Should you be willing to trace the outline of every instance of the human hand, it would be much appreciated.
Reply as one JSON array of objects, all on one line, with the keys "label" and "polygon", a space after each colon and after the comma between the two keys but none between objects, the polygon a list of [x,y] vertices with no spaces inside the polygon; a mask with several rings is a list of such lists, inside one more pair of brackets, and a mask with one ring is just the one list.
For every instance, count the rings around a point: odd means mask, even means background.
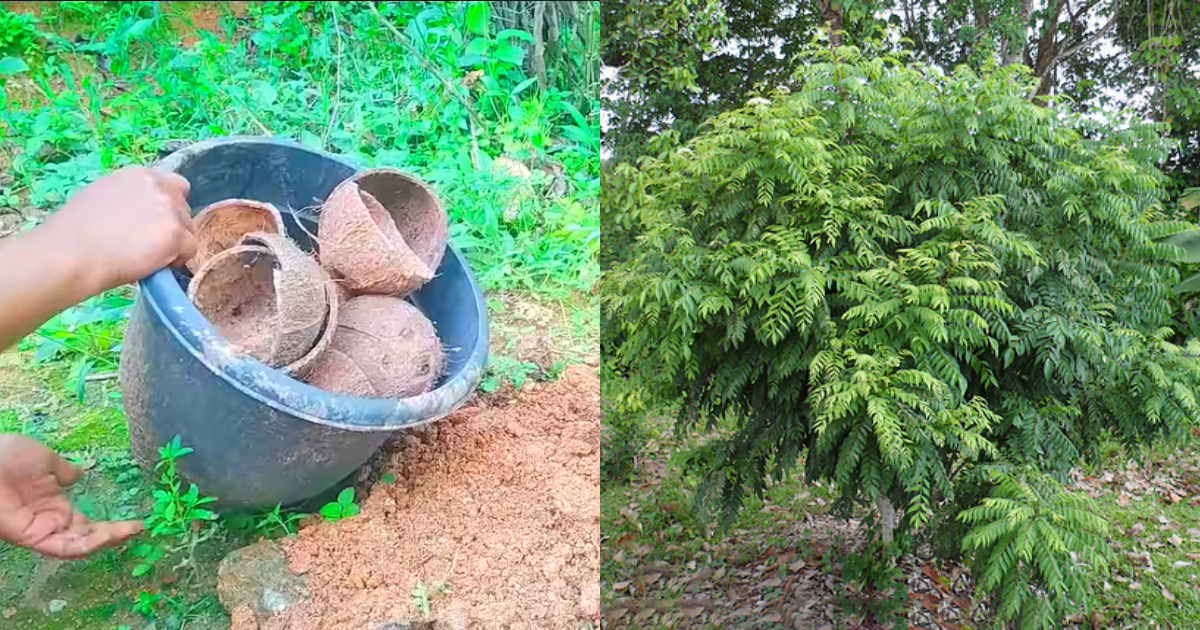
[{"label": "human hand", "polygon": [[61,492],[77,480],[82,471],[34,440],[19,435],[0,435],[0,539],[59,559],[78,559],[102,549],[120,544],[142,530],[142,521],[92,522],[73,506]]},{"label": "human hand", "polygon": [[75,257],[82,273],[90,282],[89,295],[142,279],[164,267],[181,264],[195,254],[196,244],[191,217],[186,199],[191,185],[180,175],[143,167],[127,167],[94,182],[70,198],[62,208],[48,219],[43,227],[51,235],[46,241],[56,243],[55,251]]}]

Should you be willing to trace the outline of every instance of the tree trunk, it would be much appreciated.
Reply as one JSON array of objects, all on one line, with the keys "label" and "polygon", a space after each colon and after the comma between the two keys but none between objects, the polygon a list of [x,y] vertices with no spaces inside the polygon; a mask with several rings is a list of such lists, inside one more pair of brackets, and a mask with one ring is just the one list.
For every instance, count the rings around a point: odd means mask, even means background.
[{"label": "tree trunk", "polygon": [[534,47],[531,62],[531,70],[538,80],[539,87],[544,91],[547,86],[547,80],[545,62],[545,45],[543,31],[546,3],[541,1],[534,4],[532,33],[535,39]]},{"label": "tree trunk", "polygon": [[838,0],[818,0],[819,5],[823,13],[823,18],[826,24],[830,43],[830,48],[834,51],[844,43],[844,35],[841,31],[844,29],[843,18],[843,11],[841,7],[837,5]]},{"label": "tree trunk", "polygon": [[1001,57],[1001,66],[1007,66],[1016,63],[1021,63],[1025,57],[1028,46],[1027,39],[1025,35],[1031,18],[1034,6],[1032,0],[1021,0],[1021,6],[1018,16],[1021,26],[1021,38],[1019,42],[1011,45],[1006,43],[1002,48],[1003,53]]},{"label": "tree trunk", "polygon": [[893,541],[895,526],[895,511],[891,501],[886,495],[881,494],[876,497],[876,507],[880,515],[880,524],[881,538],[884,545],[890,545]]}]

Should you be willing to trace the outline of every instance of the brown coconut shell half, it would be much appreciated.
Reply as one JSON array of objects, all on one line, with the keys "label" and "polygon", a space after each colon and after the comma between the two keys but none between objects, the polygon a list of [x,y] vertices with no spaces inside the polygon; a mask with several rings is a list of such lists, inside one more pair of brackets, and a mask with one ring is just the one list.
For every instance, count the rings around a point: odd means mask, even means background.
[{"label": "brown coconut shell half", "polygon": [[316,360],[306,379],[310,385],[333,392],[382,398],[403,398],[429,392],[445,369],[445,355],[432,322],[413,305],[402,299],[391,296],[363,295],[351,299],[341,306],[336,331],[329,348]]},{"label": "brown coconut shell half", "polygon": [[284,237],[272,234],[256,233],[247,237],[246,241],[213,257],[198,270],[188,287],[188,296],[200,311],[228,341],[245,353],[272,367],[291,366],[305,358],[317,343],[327,319],[331,287],[329,277],[316,262]]},{"label": "brown coconut shell half", "polygon": [[187,264],[187,268],[195,273],[212,257],[240,243],[245,235],[257,232],[276,234],[284,234],[284,227],[281,213],[272,204],[246,199],[227,199],[206,206],[193,219],[197,243],[197,253]]},{"label": "brown coconut shell half", "polygon": [[448,239],[448,217],[440,201],[428,186],[413,176],[394,169],[370,169],[362,172],[338,185],[323,204],[319,217],[320,261],[339,276],[344,287],[353,294],[406,295],[432,279],[442,260]]},{"label": "brown coconut shell half", "polygon": [[[242,245],[265,247],[272,252],[283,273],[277,273],[276,282],[289,282],[285,291],[277,284],[279,324],[282,332],[281,345],[293,340],[298,345],[294,348],[284,347],[277,350],[279,362],[300,352],[299,357],[285,364],[282,369],[287,374],[302,375],[328,346],[335,332],[341,300],[337,286],[317,261],[284,236],[266,233],[252,233],[243,238]],[[316,337],[313,343],[310,337]]]}]

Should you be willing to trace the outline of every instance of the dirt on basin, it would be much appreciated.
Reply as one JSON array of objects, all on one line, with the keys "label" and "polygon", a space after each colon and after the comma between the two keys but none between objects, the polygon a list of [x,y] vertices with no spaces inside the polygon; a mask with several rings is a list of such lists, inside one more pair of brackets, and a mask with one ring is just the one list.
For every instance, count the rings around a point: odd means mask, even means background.
[{"label": "dirt on basin", "polygon": [[599,456],[600,412],[599,380],[591,367],[573,366],[557,382],[529,385],[512,399],[463,409],[420,437],[410,437],[385,457],[382,475],[356,518],[308,527],[283,545],[292,571],[304,575],[313,597],[307,602],[261,624],[261,630],[369,630],[429,618],[439,628],[534,629],[577,630],[598,624],[600,609],[599,562]]}]

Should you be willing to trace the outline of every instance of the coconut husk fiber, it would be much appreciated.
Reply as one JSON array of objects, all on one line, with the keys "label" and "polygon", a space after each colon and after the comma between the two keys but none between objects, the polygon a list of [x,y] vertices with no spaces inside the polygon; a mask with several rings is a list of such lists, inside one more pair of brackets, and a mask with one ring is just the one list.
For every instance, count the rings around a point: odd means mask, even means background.
[{"label": "coconut husk fiber", "polygon": [[341,276],[343,285],[352,294],[374,294],[404,296],[432,279],[442,260],[448,237],[448,218],[440,201],[423,182],[396,169],[371,169],[344,181],[336,187],[322,206],[319,218],[320,255],[322,263]]},{"label": "coconut husk fiber", "polygon": [[257,232],[284,234],[284,228],[281,215],[275,207],[267,203],[244,199],[227,199],[206,206],[193,219],[197,242],[197,253],[187,264],[187,268],[195,273],[212,257],[238,244],[246,234]]},{"label": "coconut husk fiber", "polygon": [[415,307],[402,299],[391,296],[363,295],[351,299],[342,305],[338,317],[337,330],[329,347],[314,363],[305,381],[313,386],[338,393],[381,398],[405,398],[430,391],[445,369],[445,355],[432,322]]},{"label": "coconut husk fiber", "polygon": [[305,358],[315,346],[326,322],[330,308],[331,282],[320,265],[281,235],[254,233],[246,236],[243,242],[214,256],[197,271],[188,288],[189,297],[200,311],[228,341],[245,353],[272,367],[291,366]]}]

